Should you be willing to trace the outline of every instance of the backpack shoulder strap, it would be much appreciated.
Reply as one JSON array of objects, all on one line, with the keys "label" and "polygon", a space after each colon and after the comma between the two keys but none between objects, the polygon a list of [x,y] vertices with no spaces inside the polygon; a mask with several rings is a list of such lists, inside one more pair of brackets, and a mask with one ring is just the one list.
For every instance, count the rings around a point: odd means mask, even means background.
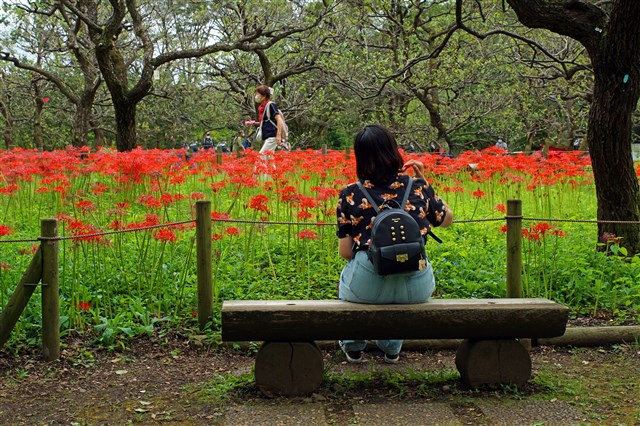
[{"label": "backpack shoulder strap", "polygon": [[411,192],[413,181],[412,177],[409,176],[407,187],[404,194],[400,208],[404,210],[410,194]]},{"label": "backpack shoulder strap", "polygon": [[379,212],[379,207],[370,194],[362,184],[359,180],[356,183],[360,190],[362,191],[366,198],[369,202],[374,208],[376,212]]}]

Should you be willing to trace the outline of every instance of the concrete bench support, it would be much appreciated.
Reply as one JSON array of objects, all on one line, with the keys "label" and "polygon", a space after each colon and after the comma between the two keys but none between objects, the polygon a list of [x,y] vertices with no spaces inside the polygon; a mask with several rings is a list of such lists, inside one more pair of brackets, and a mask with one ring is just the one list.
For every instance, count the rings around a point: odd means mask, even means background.
[{"label": "concrete bench support", "polygon": [[472,387],[490,384],[508,384],[523,385],[531,377],[531,360],[528,352],[518,339],[555,337],[564,334],[568,317],[568,308],[545,299],[440,299],[421,304],[403,305],[377,305],[357,304],[336,300],[310,301],[225,301],[222,310],[222,337],[224,341],[265,341],[256,358],[256,383],[265,394],[290,396],[309,394],[320,386],[323,374],[322,356],[314,342],[319,340],[360,339],[465,339],[456,353],[456,365],[465,384]]}]

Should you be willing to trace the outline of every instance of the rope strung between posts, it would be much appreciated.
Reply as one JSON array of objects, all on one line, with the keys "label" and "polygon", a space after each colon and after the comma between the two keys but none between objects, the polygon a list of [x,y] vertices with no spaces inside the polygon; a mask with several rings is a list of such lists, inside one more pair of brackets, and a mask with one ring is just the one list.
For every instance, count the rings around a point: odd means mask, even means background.
[{"label": "rope strung between posts", "polygon": [[[0,240],[0,243],[35,243],[43,241],[52,241],[79,240],[123,233],[127,233],[167,227],[171,227],[188,224],[195,223],[195,219],[186,221],[174,222],[155,225],[95,233],[60,237],[40,237],[33,239],[22,239]],[[519,216],[505,216],[497,218],[470,219],[466,220],[454,220],[454,224],[504,221],[508,219],[520,219],[524,221],[541,221],[548,222],[606,224],[640,224],[640,221],[589,220],[579,219],[568,219],[542,218]],[[283,225],[294,226],[298,225],[309,226],[336,226],[336,223],[318,222],[271,221],[222,218],[212,218],[211,222],[217,222],[247,224],[278,225]]]}]

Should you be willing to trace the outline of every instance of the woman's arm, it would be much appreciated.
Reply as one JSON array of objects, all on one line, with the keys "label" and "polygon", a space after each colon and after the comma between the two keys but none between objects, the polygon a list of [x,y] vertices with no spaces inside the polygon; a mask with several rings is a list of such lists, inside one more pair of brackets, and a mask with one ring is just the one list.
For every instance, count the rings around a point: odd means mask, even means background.
[{"label": "woman's arm", "polygon": [[452,211],[447,204],[443,202],[443,209],[446,211],[444,219],[440,225],[438,225],[442,228],[445,228],[451,225],[453,221],[453,213]]},{"label": "woman's arm", "polygon": [[276,142],[279,146],[280,145],[282,140],[282,131],[283,123],[281,114],[277,114],[275,117],[277,126]]},{"label": "woman's arm", "polygon": [[345,237],[339,239],[339,255],[345,259],[347,260],[351,260],[352,256],[353,237]]}]

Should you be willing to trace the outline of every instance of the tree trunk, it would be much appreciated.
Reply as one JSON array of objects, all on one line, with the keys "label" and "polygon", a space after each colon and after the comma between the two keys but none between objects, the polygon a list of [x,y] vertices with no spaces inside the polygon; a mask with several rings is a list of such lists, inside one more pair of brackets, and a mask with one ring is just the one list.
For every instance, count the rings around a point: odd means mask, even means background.
[{"label": "tree trunk", "polygon": [[[595,81],[594,86],[594,97],[589,116],[588,143],[595,181],[598,209],[597,216],[599,220],[640,221],[640,201],[638,180],[634,169],[631,150],[632,114],[636,107],[638,96],[639,82],[637,78],[633,78],[623,83],[624,76],[611,70],[612,64],[594,62]],[[597,228],[600,241],[606,242],[611,236],[603,236],[605,232],[623,237],[622,245],[633,253],[640,252],[640,226],[635,224],[606,224],[600,223]]]},{"label": "tree trunk", "polygon": [[43,144],[43,133],[41,120],[44,107],[44,103],[40,89],[37,80],[34,80],[33,83],[34,87],[35,103],[34,117],[33,128],[33,135],[34,145],[36,149],[42,151],[44,147]]},{"label": "tree trunk", "polygon": [[116,146],[118,151],[123,152],[133,150],[136,146],[136,115],[137,103],[127,101],[115,103],[114,104],[116,123]]},{"label": "tree trunk", "polygon": [[13,144],[12,129],[13,131],[13,118],[7,104],[3,101],[0,100],[0,112],[5,120],[5,125],[3,131],[3,140],[5,141],[6,149],[9,150],[12,148]]},{"label": "tree trunk", "polygon": [[105,138],[104,131],[100,125],[100,121],[97,118],[93,117],[90,120],[90,127],[94,134],[94,137],[92,147],[94,149],[98,147],[104,146],[105,142]]},{"label": "tree trunk", "polygon": [[76,111],[73,124],[72,133],[72,146],[79,147],[88,145],[88,117],[87,113],[91,114],[91,110],[88,111],[80,104],[76,106]]},{"label": "tree trunk", "polygon": [[[637,222],[640,218],[640,198],[638,181],[633,165],[631,151],[632,117],[640,95],[640,32],[636,24],[640,21],[640,1],[616,0],[610,2],[608,14],[598,4],[575,0],[507,0],[523,24],[531,28],[544,28],[577,40],[585,46],[592,62],[594,75],[594,91],[589,117],[587,140],[592,163],[598,207],[597,218],[603,221],[630,221]],[[598,236],[600,240],[612,238],[602,236],[606,231],[622,238],[622,244],[631,254],[640,252],[640,224],[604,224],[598,223]]]}]

